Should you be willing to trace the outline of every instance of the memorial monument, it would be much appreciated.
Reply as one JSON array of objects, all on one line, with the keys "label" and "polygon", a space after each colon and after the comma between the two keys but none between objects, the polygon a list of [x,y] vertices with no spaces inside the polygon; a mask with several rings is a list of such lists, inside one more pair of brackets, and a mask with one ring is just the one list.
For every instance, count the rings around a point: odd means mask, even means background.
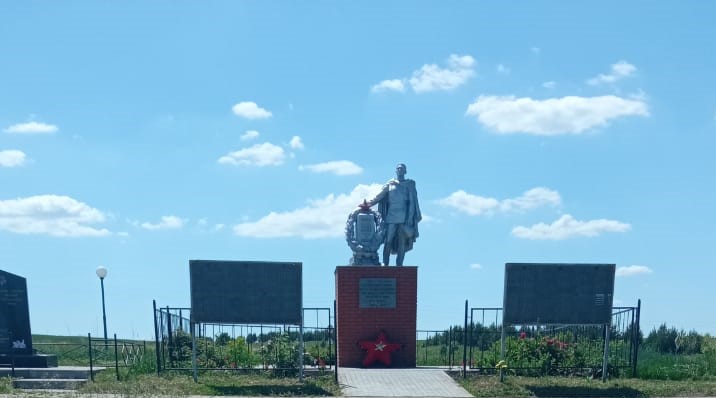
[{"label": "memorial monument", "polygon": [[[337,363],[341,367],[392,366],[406,368],[416,367],[416,352],[417,266],[403,266],[405,253],[411,249],[418,235],[418,223],[421,217],[414,180],[405,179],[406,166],[401,163],[396,166],[396,178],[389,181],[373,199],[365,201],[349,215],[346,227],[346,239],[353,252],[349,266],[338,266],[335,271],[336,291]],[[383,267],[380,267],[377,250],[383,244]],[[396,255],[396,267],[388,267],[391,254]],[[370,210],[378,204],[378,212]]]},{"label": "memorial monument", "polygon": [[411,250],[419,234],[417,225],[422,218],[419,206],[415,181],[404,177],[407,172],[406,164],[400,163],[396,166],[396,178],[389,180],[378,194],[367,203],[372,207],[378,204],[379,212],[384,218],[387,228],[384,241],[383,256],[383,265],[388,266],[391,254],[396,254],[396,266],[402,266],[406,252]]},{"label": "memorial monument", "polygon": [[57,358],[53,355],[36,354],[32,346],[32,336],[30,327],[29,310],[26,279],[14,274],[0,270],[0,363],[13,363],[18,367],[57,367]]}]

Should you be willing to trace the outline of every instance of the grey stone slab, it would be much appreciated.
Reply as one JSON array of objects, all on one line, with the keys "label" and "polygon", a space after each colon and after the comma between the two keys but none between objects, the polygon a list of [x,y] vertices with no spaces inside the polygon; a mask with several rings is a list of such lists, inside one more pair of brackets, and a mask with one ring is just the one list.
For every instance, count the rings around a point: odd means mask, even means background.
[{"label": "grey stone slab", "polygon": [[28,355],[32,354],[32,343],[29,314],[27,287],[26,279],[17,275],[1,270],[0,271],[0,354],[10,354],[11,350],[18,355]]},{"label": "grey stone slab", "polygon": [[225,261],[207,260],[190,260],[189,265],[190,270],[191,318],[193,322],[202,323],[300,324],[302,317],[302,263],[296,262]]},{"label": "grey stone slab", "polygon": [[349,397],[473,397],[466,390],[461,387],[448,375],[442,369],[373,369],[339,368],[338,373],[339,384],[344,396]]},{"label": "grey stone slab", "polygon": [[611,322],[615,271],[615,264],[567,264],[535,263],[506,263],[505,267],[504,292],[504,321],[506,325],[544,324],[597,325],[607,324]]}]

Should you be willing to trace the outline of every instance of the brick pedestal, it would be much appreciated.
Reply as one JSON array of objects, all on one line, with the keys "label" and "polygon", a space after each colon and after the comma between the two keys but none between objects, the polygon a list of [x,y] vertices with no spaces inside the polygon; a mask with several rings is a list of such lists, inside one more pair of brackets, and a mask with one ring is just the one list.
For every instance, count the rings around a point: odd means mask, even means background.
[{"label": "brick pedestal", "polygon": [[[336,292],[337,361],[340,367],[361,367],[366,352],[356,345],[360,341],[374,341],[380,332],[384,330],[389,343],[398,343],[403,345],[402,349],[392,354],[392,367],[401,368],[416,367],[416,320],[417,298],[417,267],[339,266],[335,270]],[[364,290],[367,282],[378,280],[384,282],[395,281],[394,307],[389,294],[384,301],[380,298],[369,303],[370,294],[365,291],[361,292],[361,279],[364,279]],[[361,296],[364,300],[361,306]]]}]

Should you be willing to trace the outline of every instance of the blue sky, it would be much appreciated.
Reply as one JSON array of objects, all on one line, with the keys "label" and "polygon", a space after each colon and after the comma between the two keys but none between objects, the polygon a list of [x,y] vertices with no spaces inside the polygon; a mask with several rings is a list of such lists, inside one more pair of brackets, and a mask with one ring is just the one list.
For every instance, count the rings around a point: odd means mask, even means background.
[{"label": "blue sky", "polygon": [[714,51],[716,2],[452,2],[326,2],[200,1],[59,2],[11,1],[0,4],[0,269],[28,278],[32,327],[36,334],[101,334],[100,290],[95,268],[102,264],[110,270],[106,280],[108,330],[124,337],[152,337],[151,300],[169,306],[189,306],[188,259],[302,261],[305,307],[332,307],[335,266],[347,264],[350,253],[343,236],[344,222],[354,206],[394,175],[395,163],[404,162],[417,187],[424,216],[419,237],[405,264],[419,266],[418,328],[439,330],[462,322],[464,299],[473,307],[501,306],[505,262],[592,262],[617,264],[615,304],[632,305],[643,300],[642,327],[647,330],[661,323],[715,334],[716,248],[715,215],[716,80]]}]

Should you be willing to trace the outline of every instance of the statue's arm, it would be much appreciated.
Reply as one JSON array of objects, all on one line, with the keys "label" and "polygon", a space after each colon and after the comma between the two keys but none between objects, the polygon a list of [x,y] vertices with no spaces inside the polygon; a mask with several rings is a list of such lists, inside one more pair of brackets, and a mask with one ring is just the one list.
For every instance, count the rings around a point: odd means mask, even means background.
[{"label": "statue's arm", "polygon": [[383,199],[388,194],[389,188],[389,184],[385,184],[379,193],[372,199],[368,201],[368,203],[371,207],[375,205]]}]

